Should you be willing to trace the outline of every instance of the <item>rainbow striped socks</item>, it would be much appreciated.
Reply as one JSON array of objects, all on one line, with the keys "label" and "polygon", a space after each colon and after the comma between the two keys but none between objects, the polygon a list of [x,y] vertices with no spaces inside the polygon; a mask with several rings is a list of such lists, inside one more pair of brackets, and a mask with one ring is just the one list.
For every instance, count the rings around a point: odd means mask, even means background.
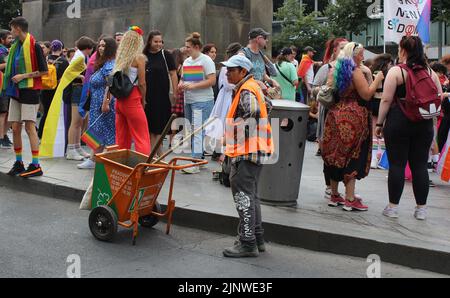
[{"label": "rainbow striped socks", "polygon": [[39,166],[39,150],[37,151],[32,151],[32,164],[36,166]]},{"label": "rainbow striped socks", "polygon": [[22,153],[22,148],[14,148],[15,153],[16,157],[16,161],[21,162],[23,162]]}]

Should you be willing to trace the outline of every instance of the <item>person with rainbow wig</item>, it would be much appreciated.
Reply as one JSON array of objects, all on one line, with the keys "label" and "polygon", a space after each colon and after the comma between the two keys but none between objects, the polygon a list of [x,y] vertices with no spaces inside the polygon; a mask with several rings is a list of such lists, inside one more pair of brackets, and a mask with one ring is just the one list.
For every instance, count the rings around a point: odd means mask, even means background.
[{"label": "person with rainbow wig", "polygon": [[[367,211],[368,207],[364,205],[361,198],[355,197],[355,189],[356,179],[361,180],[369,174],[371,158],[372,124],[371,115],[366,103],[370,101],[384,77],[382,71],[377,75],[374,82],[369,85],[361,66],[364,59],[364,47],[360,44],[352,42],[346,45],[339,55],[333,72],[331,72],[327,82],[329,86],[333,87],[336,103],[329,111],[325,123],[322,148],[322,156],[325,163],[325,171],[330,174],[332,195],[330,202],[334,202],[338,205],[344,205],[343,209],[347,211],[357,210],[362,211]],[[346,191],[345,199],[338,193],[338,184],[341,180],[345,183]]]}]

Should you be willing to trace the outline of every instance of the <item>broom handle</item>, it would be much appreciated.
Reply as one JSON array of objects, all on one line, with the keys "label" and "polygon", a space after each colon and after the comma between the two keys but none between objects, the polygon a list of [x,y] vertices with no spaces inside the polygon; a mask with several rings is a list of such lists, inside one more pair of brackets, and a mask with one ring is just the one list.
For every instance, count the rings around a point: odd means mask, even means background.
[{"label": "broom handle", "polygon": [[172,122],[177,118],[177,114],[172,114],[161,135],[153,149],[146,163],[148,164],[152,163],[152,161],[158,150],[162,144],[164,139],[169,132],[170,131]]},{"label": "broom handle", "polygon": [[187,136],[175,146],[165,153],[154,162],[156,164],[158,163],[173,152],[175,150],[181,146],[182,146],[182,144],[188,140],[194,135],[203,130],[206,126],[210,125],[213,121],[217,119],[218,118],[211,118],[211,119],[193,132],[189,135]]}]

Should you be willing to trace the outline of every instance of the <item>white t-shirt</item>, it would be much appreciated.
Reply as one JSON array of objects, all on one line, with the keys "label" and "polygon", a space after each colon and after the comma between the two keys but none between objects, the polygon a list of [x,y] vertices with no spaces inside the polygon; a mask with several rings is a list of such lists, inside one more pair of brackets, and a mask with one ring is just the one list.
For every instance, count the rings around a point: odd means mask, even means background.
[{"label": "white t-shirt", "polygon": [[[182,78],[185,83],[193,83],[201,81],[206,80],[208,76],[212,74],[216,74],[216,70],[215,65],[212,59],[208,56],[204,54],[200,54],[198,58],[194,60],[190,56],[183,64],[183,78]],[[214,100],[214,94],[213,89],[214,88],[210,87],[205,89],[200,89],[188,91],[185,91],[185,103],[189,104],[199,102],[205,102]]]}]

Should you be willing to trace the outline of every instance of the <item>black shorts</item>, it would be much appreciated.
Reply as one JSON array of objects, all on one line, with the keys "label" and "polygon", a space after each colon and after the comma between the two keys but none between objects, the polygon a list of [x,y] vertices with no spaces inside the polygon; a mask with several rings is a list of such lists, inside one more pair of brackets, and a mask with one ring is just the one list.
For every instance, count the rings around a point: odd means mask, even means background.
[{"label": "black shorts", "polygon": [[22,104],[31,104],[31,105],[35,104],[39,104],[40,94],[40,90],[26,89],[19,89],[19,96],[17,99],[18,102]]},{"label": "black shorts", "polygon": [[371,107],[372,115],[376,117],[378,117],[380,105],[381,99],[372,99],[371,104],[370,103]]},{"label": "black shorts", "polygon": [[7,113],[9,109],[9,97],[5,96],[0,96],[0,114]]},{"label": "black shorts", "polygon": [[72,87],[71,104],[74,106],[78,106],[80,103],[81,98],[82,94],[83,86],[81,85],[76,85]]}]

